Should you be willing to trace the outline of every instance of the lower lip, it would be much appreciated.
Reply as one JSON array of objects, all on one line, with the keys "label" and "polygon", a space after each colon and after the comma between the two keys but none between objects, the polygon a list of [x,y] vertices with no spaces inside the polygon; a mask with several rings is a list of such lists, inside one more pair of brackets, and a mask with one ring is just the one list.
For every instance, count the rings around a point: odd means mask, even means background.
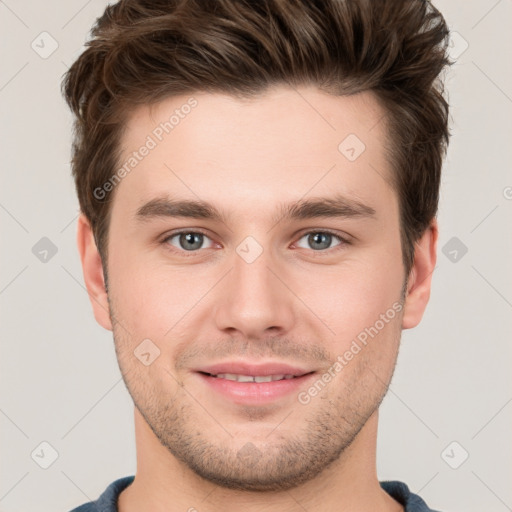
[{"label": "lower lip", "polygon": [[202,373],[198,373],[199,377],[209,386],[217,392],[227,397],[236,403],[247,404],[257,404],[268,403],[285,396],[299,392],[300,388],[303,388],[314,375],[314,373],[307,374],[299,377],[268,382],[239,382],[210,376]]}]

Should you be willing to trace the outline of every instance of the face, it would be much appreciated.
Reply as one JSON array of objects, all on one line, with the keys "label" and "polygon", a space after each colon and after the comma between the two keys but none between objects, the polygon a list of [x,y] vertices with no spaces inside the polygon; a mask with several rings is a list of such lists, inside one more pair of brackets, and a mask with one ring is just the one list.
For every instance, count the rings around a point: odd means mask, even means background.
[{"label": "face", "polygon": [[376,411],[385,393],[394,368],[404,313],[401,301],[405,277],[401,251],[398,200],[390,184],[391,168],[386,159],[384,113],[371,93],[335,98],[312,88],[293,89],[275,88],[250,101],[217,94],[195,94],[170,98],[151,108],[141,106],[131,115],[122,142],[124,165],[137,150],[137,162],[115,187],[108,241],[108,282],[111,325],[120,368],[136,407],[162,445],[196,474],[225,487],[252,490],[287,489],[312,478],[339,458]]}]

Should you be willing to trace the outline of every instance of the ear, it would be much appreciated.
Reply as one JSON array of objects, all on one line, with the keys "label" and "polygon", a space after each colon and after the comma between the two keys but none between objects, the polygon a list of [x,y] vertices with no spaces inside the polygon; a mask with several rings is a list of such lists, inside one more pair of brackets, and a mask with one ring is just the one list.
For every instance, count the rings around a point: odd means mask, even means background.
[{"label": "ear", "polygon": [[77,244],[82,266],[84,279],[91,303],[96,321],[103,327],[108,330],[112,330],[108,300],[105,286],[103,270],[101,259],[94,238],[91,226],[88,220],[83,213],[79,216],[77,228]]},{"label": "ear", "polygon": [[437,256],[438,226],[435,218],[420,239],[416,242],[415,249],[414,262],[410,272],[404,306],[404,313],[402,321],[402,328],[407,329],[412,328],[417,326],[421,320],[427,305],[430,295],[432,275],[436,264]]}]

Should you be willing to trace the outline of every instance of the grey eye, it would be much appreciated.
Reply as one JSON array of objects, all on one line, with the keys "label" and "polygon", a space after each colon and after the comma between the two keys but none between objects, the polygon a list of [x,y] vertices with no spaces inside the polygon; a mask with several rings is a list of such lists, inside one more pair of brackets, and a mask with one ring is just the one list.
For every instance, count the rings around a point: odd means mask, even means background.
[{"label": "grey eye", "polygon": [[209,241],[210,243],[209,247],[211,247],[211,240],[203,234],[198,232],[183,232],[170,236],[168,239],[169,243],[175,247],[187,251],[194,251],[203,248],[205,241]]},{"label": "grey eye", "polygon": [[[306,239],[307,246],[301,245],[299,240],[299,247],[316,250],[324,250],[340,244],[340,238],[330,233],[326,232],[322,232],[313,232],[305,234],[300,240]],[[333,245],[332,244],[333,240],[338,239],[338,243]]]}]

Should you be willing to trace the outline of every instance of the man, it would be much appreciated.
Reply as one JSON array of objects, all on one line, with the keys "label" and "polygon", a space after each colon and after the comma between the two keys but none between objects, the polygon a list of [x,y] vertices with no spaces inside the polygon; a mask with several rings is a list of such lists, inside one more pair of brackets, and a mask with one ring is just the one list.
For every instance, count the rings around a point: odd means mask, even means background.
[{"label": "man", "polygon": [[448,109],[438,77],[445,65],[448,30],[440,13],[426,1],[264,0],[124,0],[107,8],[95,27],[87,48],[68,72],[62,89],[77,119],[72,164],[82,213],[78,225],[78,244],[85,280],[96,320],[113,334],[120,369],[135,406],[137,473],[113,482],[95,503],[84,504],[75,511],[127,512],[192,511],[431,511],[403,482],[378,482],[375,463],[378,411],[393,374],[402,330],[418,325],[429,298],[438,234],[436,219],[441,167],[448,139]]}]

